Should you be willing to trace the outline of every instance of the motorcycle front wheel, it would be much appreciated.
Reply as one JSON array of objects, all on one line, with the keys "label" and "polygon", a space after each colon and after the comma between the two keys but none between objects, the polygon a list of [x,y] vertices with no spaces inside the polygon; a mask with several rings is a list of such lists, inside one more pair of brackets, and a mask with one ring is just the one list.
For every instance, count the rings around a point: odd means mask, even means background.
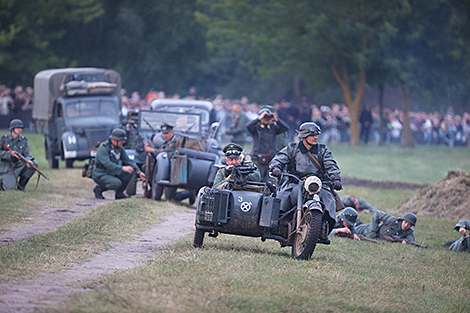
[{"label": "motorcycle front wheel", "polygon": [[311,211],[307,209],[303,214],[299,228],[295,235],[293,242],[292,251],[292,255],[295,259],[302,260],[306,260],[310,258],[314,251],[319,237],[321,232],[322,220],[322,213],[315,210]]}]

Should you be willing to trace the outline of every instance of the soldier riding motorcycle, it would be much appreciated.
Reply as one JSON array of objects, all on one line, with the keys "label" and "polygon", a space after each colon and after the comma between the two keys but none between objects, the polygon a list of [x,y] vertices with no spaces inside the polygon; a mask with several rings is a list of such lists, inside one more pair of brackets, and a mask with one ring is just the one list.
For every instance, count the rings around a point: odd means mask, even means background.
[{"label": "soldier riding motorcycle", "polygon": [[[227,183],[223,189],[205,187],[200,189],[198,194],[196,218],[196,228],[193,245],[202,248],[205,232],[211,237],[216,237],[221,233],[254,237],[261,237],[262,241],[273,239],[280,242],[281,246],[292,246],[292,256],[297,259],[309,259],[318,243],[329,244],[328,235],[335,223],[336,207],[331,188],[341,189],[340,171],[329,150],[325,145],[317,145],[316,141],[320,130],[315,123],[305,123],[300,127],[299,136],[303,142],[290,144],[279,152],[270,163],[271,173],[284,182],[276,189],[270,182],[260,182],[246,181],[246,177],[250,172],[248,167],[233,167],[237,172],[236,179],[228,179]],[[312,158],[316,158],[320,165],[316,167],[315,162]],[[287,172],[283,172],[283,168],[287,168]]]},{"label": "soldier riding motorcycle", "polygon": [[[309,230],[309,236],[303,236],[305,233],[303,229],[298,230],[298,235],[301,239],[297,238],[293,251],[294,257],[301,258],[308,258],[314,252],[316,242],[329,245],[330,241],[328,235],[335,223],[336,211],[342,209],[343,205],[335,191],[342,189],[340,170],[330,150],[326,145],[318,143],[318,136],[321,132],[319,126],[312,122],[306,122],[301,125],[298,132],[300,143],[291,143],[277,153],[270,163],[270,174],[275,177],[281,177],[284,168],[290,174],[288,179],[283,182],[277,195],[281,200],[281,215],[300,210],[298,203],[302,202],[302,212],[296,212],[298,220],[300,215],[311,220],[310,224],[306,223],[305,228]],[[313,186],[312,182],[317,176],[323,183],[318,193],[310,193],[308,189]],[[316,227],[320,223],[319,229],[310,229]],[[293,175],[301,181],[293,179]]]}]

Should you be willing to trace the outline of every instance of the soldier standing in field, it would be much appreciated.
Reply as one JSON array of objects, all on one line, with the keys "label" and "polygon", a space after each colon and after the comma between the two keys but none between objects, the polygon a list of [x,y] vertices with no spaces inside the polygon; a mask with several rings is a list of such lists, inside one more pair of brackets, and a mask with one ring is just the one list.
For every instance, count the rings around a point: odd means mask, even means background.
[{"label": "soldier standing in field", "polygon": [[126,133],[123,129],[117,128],[113,130],[111,135],[108,140],[104,142],[99,146],[95,159],[95,165],[93,169],[92,178],[97,184],[93,190],[96,198],[100,199],[104,199],[102,192],[109,190],[115,190],[115,199],[121,199],[130,198],[124,192],[131,178],[134,171],[139,175],[141,179],[145,181],[146,177],[145,173],[141,172],[137,165],[130,160],[125,150],[122,146],[127,139]]},{"label": "soldier standing in field", "polygon": [[[14,119],[10,122],[9,133],[0,137],[0,175],[2,179],[2,183],[0,186],[0,190],[25,190],[26,185],[35,172],[35,169],[28,164],[24,163],[19,160],[21,154],[24,158],[33,162],[34,166],[38,167],[38,163],[35,161],[30,152],[27,138],[21,135],[24,125],[20,119]],[[2,144],[12,149],[12,151],[8,151],[1,149]]]},{"label": "soldier standing in field", "polygon": [[458,222],[454,228],[457,231],[462,235],[462,237],[458,239],[449,241],[443,246],[449,246],[449,250],[453,251],[462,252],[470,252],[470,235],[467,234],[467,231],[470,230],[470,220],[467,220],[463,219]]},{"label": "soldier standing in field", "polygon": [[253,162],[258,168],[260,171],[262,181],[270,181],[274,183],[277,181],[269,176],[269,163],[277,152],[276,135],[287,132],[288,126],[285,122],[277,118],[274,113],[275,111],[273,106],[265,106],[260,109],[258,117],[252,120],[246,125],[246,129],[251,133],[253,140],[252,158]]}]

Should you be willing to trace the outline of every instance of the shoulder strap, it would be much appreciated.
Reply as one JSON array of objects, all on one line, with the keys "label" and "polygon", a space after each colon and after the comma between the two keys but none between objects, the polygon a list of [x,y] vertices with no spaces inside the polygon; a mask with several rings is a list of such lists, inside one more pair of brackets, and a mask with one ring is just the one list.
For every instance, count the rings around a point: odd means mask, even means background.
[{"label": "shoulder strap", "polygon": [[318,167],[321,173],[321,174],[325,176],[325,172],[322,165],[319,162],[313,155],[310,151],[307,151],[307,155],[311,158]]}]

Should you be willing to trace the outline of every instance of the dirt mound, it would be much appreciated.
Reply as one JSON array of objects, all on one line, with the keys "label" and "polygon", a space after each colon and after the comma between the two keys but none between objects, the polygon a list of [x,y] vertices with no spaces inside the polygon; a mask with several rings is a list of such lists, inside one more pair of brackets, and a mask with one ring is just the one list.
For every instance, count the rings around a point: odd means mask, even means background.
[{"label": "dirt mound", "polygon": [[445,219],[456,220],[469,217],[470,199],[470,171],[466,173],[459,169],[448,170],[447,176],[443,179],[432,185],[419,191],[418,195],[405,201],[399,205],[400,210],[404,211],[410,211],[415,213],[419,216],[432,216]]},{"label": "dirt mound", "polygon": [[361,179],[350,177],[343,177],[341,182],[345,185],[352,185],[360,187],[372,188],[379,189],[418,189],[423,188],[429,186],[424,184],[418,184],[402,182],[386,181],[376,181]]}]

